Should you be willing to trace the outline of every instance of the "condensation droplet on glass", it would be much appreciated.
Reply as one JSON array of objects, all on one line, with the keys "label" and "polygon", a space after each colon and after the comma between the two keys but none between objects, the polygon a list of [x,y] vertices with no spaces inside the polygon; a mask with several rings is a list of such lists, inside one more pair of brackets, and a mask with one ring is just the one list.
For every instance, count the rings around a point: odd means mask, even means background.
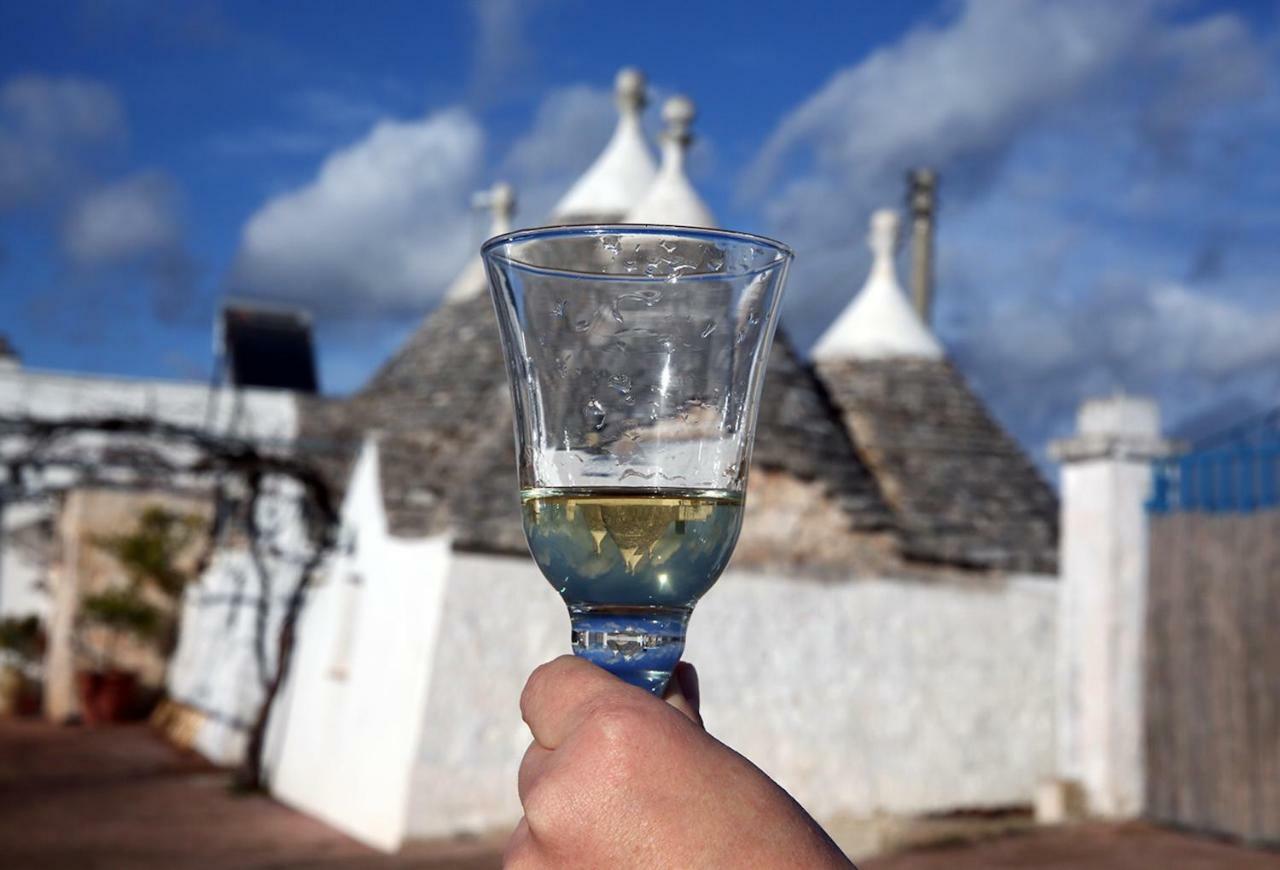
[{"label": "condensation droplet on glass", "polygon": [[667,279],[668,282],[673,283],[679,280],[682,275],[695,269],[694,266],[687,264],[674,265],[670,275]]},{"label": "condensation droplet on glass", "polygon": [[632,388],[632,382],[630,377],[624,374],[617,374],[610,377],[610,385],[618,392],[624,395],[630,393]]},{"label": "condensation droplet on glass", "polygon": [[747,324],[753,326],[758,324],[760,320],[760,312],[756,309],[749,310]]},{"label": "condensation droplet on glass", "polygon": [[602,404],[597,399],[593,399],[588,402],[584,408],[584,417],[596,432],[600,431],[605,427],[606,412]]},{"label": "condensation droplet on glass", "polygon": [[658,263],[650,262],[645,265],[644,270],[645,274],[649,276],[654,276],[658,269]]},{"label": "condensation droplet on glass", "polygon": [[708,320],[703,327],[700,333],[700,337],[707,338],[716,330],[716,323],[712,320]]},{"label": "condensation droplet on glass", "polygon": [[552,310],[553,316],[560,318],[566,318],[568,300],[562,299],[557,301]]},{"label": "condensation droplet on glass", "polygon": [[617,235],[605,235],[600,237],[601,246],[615,258],[621,250],[620,239]]},{"label": "condensation droplet on glass", "polygon": [[659,242],[659,246],[665,251],[669,253],[675,252],[677,248],[677,243],[673,241],[664,240]]}]

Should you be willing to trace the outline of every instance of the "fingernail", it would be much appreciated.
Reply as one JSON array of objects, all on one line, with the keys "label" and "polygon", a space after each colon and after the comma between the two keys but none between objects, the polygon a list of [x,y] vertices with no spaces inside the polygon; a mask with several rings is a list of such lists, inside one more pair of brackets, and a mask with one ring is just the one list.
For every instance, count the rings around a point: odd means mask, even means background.
[{"label": "fingernail", "polygon": [[686,662],[680,662],[676,667],[674,675],[677,680],[682,695],[688,700],[696,711],[699,707],[700,700],[698,675],[694,666]]}]

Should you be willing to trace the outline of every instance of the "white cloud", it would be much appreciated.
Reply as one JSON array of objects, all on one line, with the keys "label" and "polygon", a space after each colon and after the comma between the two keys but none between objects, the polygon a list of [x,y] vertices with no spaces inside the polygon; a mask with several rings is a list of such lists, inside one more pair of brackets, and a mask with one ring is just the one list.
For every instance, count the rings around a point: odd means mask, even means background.
[{"label": "white cloud", "polygon": [[83,79],[25,75],[9,79],[0,86],[0,212],[19,207],[49,205],[90,176],[105,151],[123,142],[127,134],[123,111],[115,92],[103,84]]},{"label": "white cloud", "polygon": [[65,226],[63,238],[64,248],[74,262],[83,266],[114,265],[161,252],[182,248],[182,232],[174,185],[168,178],[157,173],[143,173],[88,193],[71,207]]},{"label": "white cloud", "polygon": [[289,95],[281,100],[270,123],[224,131],[213,137],[209,143],[211,149],[225,156],[256,158],[281,156],[292,157],[321,155],[360,137],[379,121],[392,118],[393,113],[386,103],[363,94],[356,96],[347,91],[311,87]]},{"label": "white cloud", "polygon": [[[1136,283],[1120,281],[1092,289],[1086,296],[1061,304],[1025,298],[985,310],[982,319],[957,335],[952,351],[981,392],[992,400],[996,410],[1039,450],[1050,436],[1064,436],[1070,429],[1073,411],[1082,399],[1121,390],[1160,398],[1170,425],[1216,405],[1268,408],[1280,401],[1280,308],[1252,306],[1177,283]],[[1219,427],[1234,420],[1218,420]]]},{"label": "white cloud", "polygon": [[786,116],[766,142],[752,170],[753,179],[762,184],[777,174],[784,159],[797,149],[810,150],[818,169],[837,172],[846,182],[874,180],[920,161],[995,160],[1015,135],[1048,106],[1068,98],[1120,60],[1135,41],[1152,5],[1146,2],[1115,3],[1096,1],[1003,3],[970,0],[950,24],[917,28],[895,45],[880,49],[858,64],[840,71],[819,91]]},{"label": "white cloud", "polygon": [[519,223],[532,225],[544,220],[557,200],[601,152],[617,122],[612,93],[604,89],[579,84],[552,90],[541,100],[529,131],[512,143],[501,164],[500,173],[516,184],[519,198]]},{"label": "white cloud", "polygon": [[101,83],[85,79],[22,75],[0,84],[0,214],[10,210],[36,216],[33,225],[57,233],[66,282],[55,290],[73,306],[110,286],[114,293],[132,286],[150,289],[152,310],[164,320],[187,312],[194,300],[195,265],[187,249],[177,184],[167,175],[152,170],[118,177],[128,133],[123,107],[114,90]]},{"label": "white cloud", "polygon": [[137,274],[151,288],[152,310],[161,318],[169,321],[186,313],[194,300],[195,265],[188,250],[177,185],[167,176],[158,172],[142,172],[83,193],[68,208],[62,227],[61,246],[67,262],[93,285],[106,278]]},{"label": "white cloud", "polygon": [[504,90],[508,92],[519,87],[522,77],[517,74],[532,65],[533,57],[526,25],[529,18],[541,3],[537,0],[474,0],[468,7],[474,16],[475,34],[470,88],[473,98],[482,101],[490,100]]},{"label": "white cloud", "polygon": [[26,75],[9,79],[0,90],[0,108],[12,121],[14,125],[29,135],[47,142],[66,139],[85,142],[99,142],[120,137],[124,130],[124,116],[118,99],[112,90],[103,84],[89,80],[73,78],[52,78],[34,75]]},{"label": "white cloud", "polygon": [[548,174],[580,173],[598,155],[617,123],[617,116],[611,91],[579,83],[548,92],[540,103],[529,132],[512,142],[503,164],[521,174],[543,173]]},{"label": "white cloud", "polygon": [[451,109],[414,122],[382,121],[360,141],[329,156],[312,183],[268,201],[246,224],[232,277],[233,290],[305,303],[321,313],[344,312],[374,317],[400,311],[424,311],[433,303],[469,253],[468,199],[481,182],[483,134],[476,122],[464,111]]},{"label": "white cloud", "polygon": [[[1255,193],[1271,162],[1262,144],[1275,138],[1277,71],[1243,21],[1234,15],[1189,16],[1170,3],[1088,0],[1025,2],[967,0],[946,21],[921,27],[838,73],[779,122],[745,175],[746,187],[774,232],[795,245],[799,254],[786,321],[803,343],[816,336],[861,284],[867,262],[859,241],[871,209],[902,202],[906,169],[930,164],[942,174],[937,328],[965,370],[1024,441],[1037,447],[1069,426],[1077,400],[1116,387],[1162,396],[1172,418],[1232,391],[1275,403],[1280,320],[1274,300],[1259,301],[1250,276],[1232,273],[1230,251],[1250,250],[1254,267],[1280,268],[1280,256],[1263,253],[1261,217],[1244,232],[1237,214],[1266,214]],[[1213,270],[1197,267],[1212,248]]]}]

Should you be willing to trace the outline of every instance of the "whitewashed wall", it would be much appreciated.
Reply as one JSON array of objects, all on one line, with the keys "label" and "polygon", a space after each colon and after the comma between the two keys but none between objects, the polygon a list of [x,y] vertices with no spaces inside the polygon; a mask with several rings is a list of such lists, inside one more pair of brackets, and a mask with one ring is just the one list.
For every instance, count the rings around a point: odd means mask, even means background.
[{"label": "whitewashed wall", "polygon": [[[730,571],[694,612],[686,657],[700,668],[705,719],[711,732],[759,764],[820,818],[1030,803],[1036,783],[1053,774],[1053,684],[1056,584],[1049,578],[935,581],[861,580],[830,584]],[[520,813],[514,786],[518,762],[530,738],[516,709],[520,688],[533,666],[568,650],[568,621],[559,598],[526,560],[459,554],[451,563],[438,644],[428,696],[407,827],[410,836],[427,837],[513,825]]]},{"label": "whitewashed wall", "polygon": [[263,535],[259,549],[260,565],[240,543],[220,548],[201,579],[185,591],[178,647],[170,663],[166,684],[170,697],[204,713],[204,721],[194,737],[194,747],[215,763],[232,765],[242,760],[248,728],[256,717],[268,680],[276,668],[280,627],[288,600],[312,551],[301,517],[300,487],[295,481],[278,477],[265,479],[257,512],[257,524]]},{"label": "whitewashed wall", "polygon": [[421,735],[414,766],[407,835],[416,839],[442,836],[459,831],[481,832],[516,824],[521,814],[515,788],[517,767],[531,737],[519,714],[518,699],[528,674],[539,664],[569,651],[569,620],[564,604],[529,559],[456,554],[450,563],[437,644],[446,653],[435,656]]},{"label": "whitewashed wall", "polygon": [[50,419],[96,415],[141,416],[178,425],[195,426],[212,431],[262,439],[291,439],[297,434],[297,405],[293,393],[275,390],[221,388],[212,392],[209,385],[202,383],[77,375],[18,368],[0,370],[0,415]]},{"label": "whitewashed wall", "polygon": [[[0,505],[0,618],[35,616],[47,619],[51,609],[51,601],[46,589],[48,568],[47,549],[48,541],[31,541],[33,530],[53,521],[53,505],[48,501],[42,501]],[[14,539],[19,535],[27,539],[34,547],[17,546]]]},{"label": "whitewashed wall", "polygon": [[[1054,774],[1053,711],[1057,584],[1050,578],[811,581],[730,570],[694,613],[687,656],[702,674],[705,715],[710,731],[757,762],[821,819],[1029,803],[1037,783]],[[447,538],[405,542],[388,536],[378,487],[377,450],[370,444],[361,452],[343,507],[344,547],[307,603],[290,683],[274,718],[269,747],[273,792],[283,800],[381,849],[394,850],[403,840],[509,827],[520,817],[514,775],[529,738],[518,712],[519,692],[534,666],[568,650],[568,620],[562,602],[527,559],[452,552]],[[193,672],[223,658],[224,653],[208,650],[191,658]]]},{"label": "whitewashed wall", "polygon": [[[258,607],[263,592],[248,554],[238,551],[220,552],[199,583],[189,588],[184,597],[179,644],[170,662],[166,683],[170,697],[201,712],[205,718],[194,736],[193,747],[216,764],[235,765],[243,759],[246,737],[264,691],[256,650]],[[266,662],[269,668],[275,664],[279,623],[284,610],[284,598],[278,591],[268,602],[266,631]]]},{"label": "whitewashed wall", "polygon": [[[0,416],[51,420],[90,416],[134,416],[262,441],[290,441],[297,434],[297,401],[292,393],[275,390],[212,389],[203,383],[76,375],[0,366]],[[36,614],[47,618],[50,614],[51,598],[39,588],[47,579],[48,566],[10,543],[11,533],[55,508],[52,504],[5,503],[0,531],[0,616]],[[53,473],[62,487],[74,483],[74,475]],[[7,446],[20,451],[20,446],[0,444],[0,449]]]},{"label": "whitewashed wall", "polygon": [[390,538],[377,485],[377,450],[370,442],[361,453],[343,507],[344,530],[352,546],[331,564],[325,580],[310,597],[304,614],[287,694],[281,699],[269,739],[273,792],[278,798],[376,847],[394,850],[405,834],[413,758],[419,744],[433,657],[452,660],[469,652],[441,648],[436,632],[442,616],[441,601],[450,554],[447,538],[407,541]]},{"label": "whitewashed wall", "polygon": [[1030,803],[1036,784],[1053,771],[1053,684],[1056,583],[1047,577],[949,581],[856,580],[835,586],[780,577],[729,574],[694,612],[687,657],[701,670],[704,720],[714,734],[753,760],[820,818]]}]

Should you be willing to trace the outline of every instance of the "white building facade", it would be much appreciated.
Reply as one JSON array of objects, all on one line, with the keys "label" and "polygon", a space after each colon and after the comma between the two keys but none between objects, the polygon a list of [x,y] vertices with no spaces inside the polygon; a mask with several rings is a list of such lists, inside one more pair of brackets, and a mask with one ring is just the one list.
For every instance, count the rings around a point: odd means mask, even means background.
[{"label": "white building facade", "polygon": [[[941,345],[901,292],[893,262],[895,218],[877,213],[869,240],[876,259],[867,282],[815,347],[812,367],[799,360],[781,335],[771,362],[744,532],[737,559],[695,612],[685,655],[701,673],[704,717],[711,732],[753,760],[821,820],[1030,804],[1039,783],[1066,775],[1085,779],[1096,809],[1127,812],[1129,677],[1078,677],[1114,598],[1092,594],[1098,575],[1086,553],[1094,538],[1073,539],[1083,505],[1101,497],[1111,478],[1078,474],[1064,487],[1064,574],[1058,576],[1057,499],[948,363]],[[519,819],[515,771],[530,738],[516,708],[520,690],[533,667],[570,649],[564,605],[521,548],[509,428],[509,401],[481,271],[472,261],[423,328],[361,393],[318,410],[288,392],[214,392],[201,385],[92,386],[99,380],[0,372],[0,413],[82,411],[90,394],[190,423],[306,445],[322,435],[347,444],[352,456],[341,472],[338,542],[306,596],[290,673],[271,717],[265,757],[274,795],[380,849],[395,850],[407,839],[507,829]],[[192,745],[220,764],[239,761],[277,652],[278,627],[311,545],[303,533],[296,490],[282,480],[259,505],[258,525],[267,532],[265,563],[229,540],[185,598],[180,645],[169,668],[169,694],[196,715]],[[712,226],[714,218],[684,173],[694,106],[681,97],[668,104],[661,165],[656,168],[638,119],[644,104],[644,77],[626,70],[618,79],[619,124],[606,150],[558,204],[550,222],[630,220]],[[40,570],[4,561],[0,613],[31,607],[13,587]],[[1131,528],[1140,487],[1133,482],[1108,505]],[[1103,747],[1063,736],[1089,733],[1101,715],[1114,738]],[[495,229],[509,225],[513,199],[501,188],[494,190]],[[1126,639],[1114,650],[1124,674],[1135,651]],[[1109,544],[1126,552],[1138,544],[1122,533]],[[453,356],[432,357],[441,344],[461,347]],[[1127,567],[1121,587],[1139,582]]]},{"label": "white building facade", "polygon": [[[712,732],[756,762],[822,820],[1028,804],[1038,783],[1055,775],[1055,671],[1059,592],[1055,574],[1023,570],[972,571],[935,565],[896,573],[823,566],[795,573],[734,563],[699,607],[692,621],[686,656],[702,674],[704,716]],[[344,538],[355,543],[338,555],[310,599],[289,686],[276,714],[270,744],[273,792],[281,799],[383,849],[393,850],[406,840],[509,828],[521,815],[513,783],[529,737],[516,706],[521,687],[533,667],[568,650],[568,620],[563,603],[526,555],[478,550],[465,530],[408,537],[392,529],[384,486],[397,475],[385,469],[376,435],[360,451],[343,504]],[[871,241],[879,256],[868,285],[821,343],[824,359],[917,357],[937,363],[943,350],[906,302],[893,274],[891,220],[878,215]],[[648,191],[623,212],[632,220],[711,224],[714,220],[683,173],[693,106],[681,98],[670,106],[662,163]],[[628,186],[609,172],[644,175],[616,154],[644,152],[634,116],[636,78],[620,78],[621,121],[611,145],[567,198],[576,214],[606,217],[617,212],[617,193]],[[484,295],[483,276],[463,275],[450,291],[450,305]],[[885,344],[878,339],[905,320],[912,329]]]}]

